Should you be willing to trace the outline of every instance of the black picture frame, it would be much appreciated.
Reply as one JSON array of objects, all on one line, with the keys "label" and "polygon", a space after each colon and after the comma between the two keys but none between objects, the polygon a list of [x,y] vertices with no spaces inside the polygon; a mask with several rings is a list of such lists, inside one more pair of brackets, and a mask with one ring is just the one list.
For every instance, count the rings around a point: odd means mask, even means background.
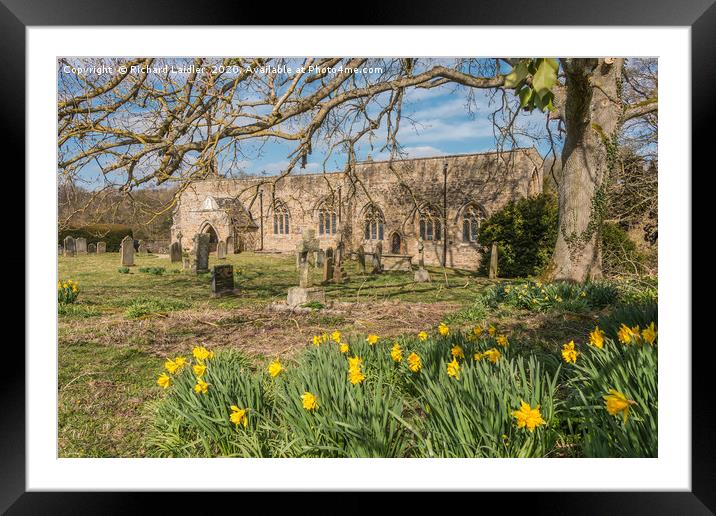
[{"label": "black picture frame", "polygon": [[[716,6],[713,0],[602,0],[597,2],[514,0],[509,2],[462,0],[449,3],[414,0],[392,3],[340,14],[334,8],[322,12],[320,2],[311,2],[309,13],[304,10],[308,4],[281,7],[281,19],[266,12],[262,3],[213,1],[200,6],[187,0],[156,0],[150,4],[145,0],[0,0],[0,65],[4,80],[0,81],[1,125],[2,140],[7,149],[24,150],[26,44],[25,31],[28,26],[193,25],[241,25],[259,22],[274,25],[318,21],[314,13],[335,13],[321,17],[333,24],[362,25],[496,25],[621,26],[691,26],[692,136],[693,169],[700,163],[708,164],[706,153],[711,150],[716,100],[713,90],[716,83]],[[712,391],[710,360],[692,360],[692,491],[685,492],[480,493],[482,507],[488,496],[512,508],[522,506],[533,512],[556,514],[711,514],[716,510],[716,446],[712,437],[716,431],[714,403],[709,399]],[[0,510],[9,514],[39,514],[128,513],[138,507],[149,508],[148,501],[158,495],[114,492],[100,493],[25,492],[25,357],[17,357],[23,361],[4,374],[1,393],[0,444]],[[174,503],[186,510],[191,506],[188,497],[173,492]],[[24,153],[14,152],[17,170],[25,170]],[[690,171],[680,171],[686,181],[694,179]],[[689,331],[680,346],[691,346]],[[294,498],[290,505],[303,504],[301,500]],[[15,266],[25,268],[19,258]]]}]

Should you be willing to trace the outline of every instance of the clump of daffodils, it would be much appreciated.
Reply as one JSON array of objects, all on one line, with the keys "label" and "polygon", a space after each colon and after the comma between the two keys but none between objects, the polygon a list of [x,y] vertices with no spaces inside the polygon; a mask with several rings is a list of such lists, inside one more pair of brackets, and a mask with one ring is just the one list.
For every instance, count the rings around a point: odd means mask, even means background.
[{"label": "clump of daffodils", "polygon": [[500,359],[502,355],[500,351],[496,348],[492,348],[482,353],[476,353],[473,358],[478,361],[482,360],[484,358],[488,359],[491,363],[496,364],[499,359]]},{"label": "clump of daffodils", "polygon": [[172,383],[171,375],[178,375],[185,368],[191,366],[191,369],[195,376],[196,382],[194,386],[194,392],[198,394],[207,394],[209,385],[203,378],[207,370],[207,362],[215,356],[213,352],[202,346],[195,346],[192,351],[192,355],[195,360],[195,364],[191,364],[190,360],[183,356],[179,356],[167,359],[164,363],[164,367],[167,372],[162,373],[157,380],[157,384],[166,390]]},{"label": "clump of daffodils", "polygon": [[58,302],[62,304],[70,304],[75,302],[79,294],[79,283],[70,279],[64,281],[58,281],[57,285],[58,295]]}]

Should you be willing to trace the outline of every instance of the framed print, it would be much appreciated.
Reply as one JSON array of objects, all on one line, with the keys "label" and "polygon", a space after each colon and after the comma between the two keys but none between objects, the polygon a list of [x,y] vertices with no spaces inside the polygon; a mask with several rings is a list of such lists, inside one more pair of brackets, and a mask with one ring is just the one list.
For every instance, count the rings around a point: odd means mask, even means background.
[{"label": "framed print", "polygon": [[142,6],[140,11],[107,2],[2,2],[3,82],[1,86],[7,147],[23,148],[27,206],[25,367],[8,368],[3,430],[2,508],[10,514],[43,511],[51,504],[65,512],[131,509],[131,491],[453,491],[510,496],[550,513],[594,512],[709,513],[714,510],[713,421],[706,371],[691,334],[691,190],[693,158],[703,155],[714,102],[710,93],[716,8],[706,0],[683,5],[606,2],[576,11],[568,2],[478,9],[476,4],[385,6],[379,16],[359,12],[349,25],[247,25],[256,7],[196,9],[188,4]]}]

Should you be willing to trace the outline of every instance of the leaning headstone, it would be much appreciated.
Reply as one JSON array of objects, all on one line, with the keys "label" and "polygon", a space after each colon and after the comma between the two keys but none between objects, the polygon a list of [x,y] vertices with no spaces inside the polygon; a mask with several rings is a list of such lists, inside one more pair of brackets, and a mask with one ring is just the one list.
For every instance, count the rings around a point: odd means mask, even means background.
[{"label": "leaning headstone", "polygon": [[498,257],[497,245],[494,241],[492,244],[490,256],[489,272],[488,276],[491,280],[497,277]]},{"label": "leaning headstone", "polygon": [[226,253],[227,255],[226,248],[226,244],[224,241],[220,241],[217,245],[217,258],[220,259],[226,259]]},{"label": "leaning headstone", "polygon": [[123,266],[134,266],[134,257],[135,251],[134,246],[134,242],[132,238],[127,235],[121,242],[121,252],[120,250],[121,264]]},{"label": "leaning headstone", "polygon": [[380,274],[382,271],[382,266],[381,262],[382,256],[382,244],[383,243],[379,242],[375,244],[372,256],[372,269],[371,274]]},{"label": "leaning headstone", "polygon": [[76,245],[75,240],[72,236],[67,236],[64,240],[64,257],[74,257],[76,254]]},{"label": "leaning headstone", "polygon": [[170,255],[171,263],[182,262],[182,253],[181,248],[179,242],[173,242],[170,247]]},{"label": "leaning headstone", "polygon": [[365,251],[363,245],[360,245],[357,250],[357,256],[359,267],[361,271],[362,274],[365,274],[366,270],[366,260]]},{"label": "leaning headstone", "polygon": [[190,256],[191,262],[191,269],[198,274],[201,273],[208,272],[209,246],[209,234],[205,233],[199,233],[194,236],[193,245]]},{"label": "leaning headstone", "polygon": [[288,292],[287,303],[290,307],[296,307],[309,302],[314,301],[325,303],[325,291],[321,288],[311,287],[311,278],[308,260],[309,254],[311,254],[319,249],[319,244],[316,238],[314,229],[304,229],[302,236],[302,241],[297,246],[297,258],[299,270],[299,286],[290,288]]},{"label": "leaning headstone", "polygon": [[323,264],[323,272],[322,281],[324,284],[332,281],[333,277],[334,260],[333,255],[333,249],[330,247],[326,249]]},{"label": "leaning headstone", "polygon": [[94,243],[90,243],[87,247],[87,252],[90,253],[96,253],[96,244]]},{"label": "leaning headstone", "polygon": [[229,264],[224,265],[217,265],[213,267],[211,287],[212,297],[222,297],[236,294],[235,288],[233,266]]},{"label": "leaning headstone", "polygon": [[76,251],[79,255],[81,253],[83,254],[87,253],[87,242],[86,238],[80,237],[76,239]]},{"label": "leaning headstone", "polygon": [[96,251],[98,254],[105,253],[106,251],[106,243],[104,242],[98,242],[96,245]]}]

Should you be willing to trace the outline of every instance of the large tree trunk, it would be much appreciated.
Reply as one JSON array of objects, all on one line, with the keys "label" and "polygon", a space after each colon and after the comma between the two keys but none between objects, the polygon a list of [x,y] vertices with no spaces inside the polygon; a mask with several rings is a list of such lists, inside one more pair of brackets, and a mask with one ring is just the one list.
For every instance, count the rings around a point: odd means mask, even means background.
[{"label": "large tree trunk", "polygon": [[548,275],[551,279],[569,280],[580,282],[601,277],[601,227],[606,207],[606,185],[609,172],[614,167],[617,157],[617,135],[623,108],[621,100],[621,81],[622,59],[564,59],[563,66],[566,76],[566,96],[562,114],[566,128],[566,138],[562,154],[563,173],[559,186],[559,223],[557,240]]}]

